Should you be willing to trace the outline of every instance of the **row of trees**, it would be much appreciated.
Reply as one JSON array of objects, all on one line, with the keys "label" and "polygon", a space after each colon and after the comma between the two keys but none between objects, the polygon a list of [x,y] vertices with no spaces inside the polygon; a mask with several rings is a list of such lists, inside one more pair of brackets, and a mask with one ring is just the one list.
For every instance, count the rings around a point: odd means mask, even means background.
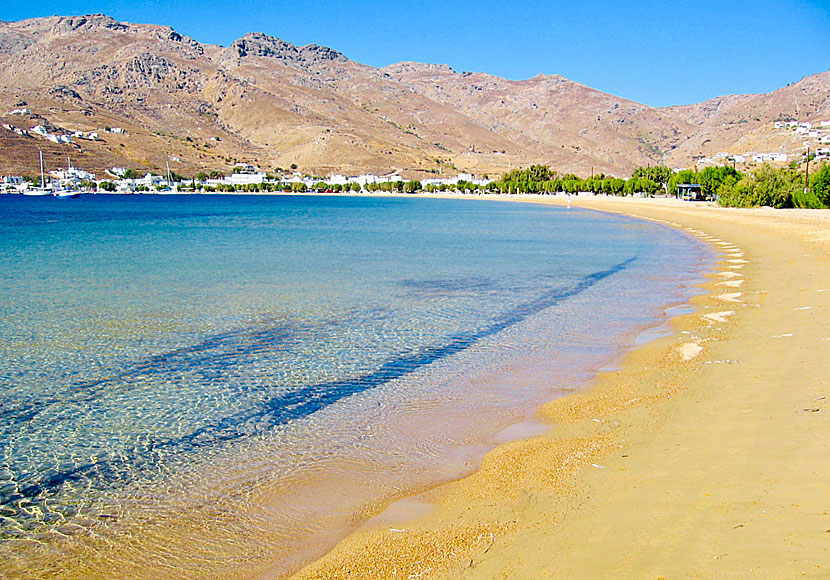
[{"label": "row of trees", "polygon": [[525,169],[514,170],[507,173],[499,180],[488,185],[488,190],[511,194],[516,193],[565,193],[592,192],[597,194],[618,195],[631,195],[638,193],[653,195],[662,189],[665,190],[665,181],[660,181],[662,173],[639,168],[630,179],[610,177],[601,174],[584,179],[572,173],[560,174],[543,165],[535,165]]},{"label": "row of trees", "polygon": [[676,196],[679,184],[697,184],[706,198],[717,199],[720,205],[734,207],[769,206],[779,208],[830,208],[830,164],[825,163],[809,178],[809,188],[805,191],[805,174],[791,167],[778,168],[765,164],[750,173],[744,174],[729,166],[709,166],[698,172],[691,170],[674,171],[664,166],[637,168],[629,180],[598,175],[584,180],[573,174],[560,175],[546,166],[538,165],[506,173],[501,180],[489,184],[486,189],[506,193],[567,193],[590,192],[601,194],[626,196],[637,193],[650,196],[660,192]]}]

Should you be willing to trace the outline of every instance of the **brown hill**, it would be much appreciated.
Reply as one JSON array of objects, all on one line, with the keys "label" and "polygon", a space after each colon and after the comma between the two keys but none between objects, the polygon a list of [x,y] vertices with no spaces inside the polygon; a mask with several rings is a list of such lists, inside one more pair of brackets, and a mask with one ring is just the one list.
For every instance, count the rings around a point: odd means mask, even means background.
[{"label": "brown hill", "polygon": [[[299,47],[265,34],[249,33],[227,47],[201,44],[164,26],[121,23],[101,14],[75,17],[55,17],[0,24],[0,114],[25,107],[31,114],[3,114],[3,123],[27,130],[39,123],[51,131],[98,131],[101,141],[75,139],[73,144],[54,144],[39,136],[25,136],[0,128],[0,173],[33,173],[39,149],[44,151],[49,166],[63,165],[66,155],[78,166],[99,172],[114,165],[161,172],[168,163],[178,173],[191,175],[202,169],[226,171],[237,161],[247,161],[270,171],[295,165],[311,174],[399,171],[414,176],[461,171],[492,174],[533,163],[546,163],[562,171],[603,172],[626,176],[636,166],[661,163],[688,167],[695,158],[730,149],[791,150],[801,146],[797,136],[772,129],[776,119],[823,120],[830,117],[830,71],[769,94],[724,97],[688,107],[653,108],[597,91],[559,76],[541,76],[514,82],[483,73],[458,73],[443,65],[402,63],[378,69],[354,62],[333,49],[314,45]],[[122,127],[124,134],[104,132],[105,127]]]}]

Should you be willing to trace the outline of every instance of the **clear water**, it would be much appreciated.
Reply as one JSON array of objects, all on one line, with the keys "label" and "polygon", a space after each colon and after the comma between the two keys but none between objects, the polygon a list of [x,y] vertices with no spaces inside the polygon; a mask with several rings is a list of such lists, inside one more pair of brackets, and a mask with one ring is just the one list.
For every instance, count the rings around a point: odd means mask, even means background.
[{"label": "clear water", "polygon": [[0,563],[0,577],[150,577],[189,578],[283,572],[323,550],[357,523],[353,515],[402,494],[470,470],[504,427],[525,420],[539,404],[582,384],[595,368],[632,343],[631,332],[664,318],[664,306],[684,301],[709,258],[699,243],[666,227],[583,210],[483,201],[388,198],[197,196],[85,196],[73,201],[0,195]]}]

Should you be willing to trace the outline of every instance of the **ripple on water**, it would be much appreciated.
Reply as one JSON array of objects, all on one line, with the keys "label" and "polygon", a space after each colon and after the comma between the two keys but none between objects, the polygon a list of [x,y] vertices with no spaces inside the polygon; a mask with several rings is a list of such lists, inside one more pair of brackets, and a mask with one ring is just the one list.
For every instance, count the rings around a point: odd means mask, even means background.
[{"label": "ripple on water", "polygon": [[[495,442],[537,433],[530,418],[537,405],[578,385],[613,355],[631,330],[659,319],[661,306],[684,297],[676,277],[697,280],[701,246],[669,229],[587,212],[428,200],[348,200],[308,198],[115,199],[102,197],[58,209],[23,201],[0,214],[9,235],[0,240],[0,293],[3,325],[0,340],[0,372],[6,387],[0,395],[0,549],[7,571],[47,576],[75,573],[151,578],[162,565],[168,578],[287,569],[329,545],[354,525],[355,512],[372,513],[403,493],[468,472]],[[82,251],[50,251],[56,239]],[[41,274],[28,280],[16,274],[23,269]],[[47,222],[39,218],[55,210],[60,219]]]}]

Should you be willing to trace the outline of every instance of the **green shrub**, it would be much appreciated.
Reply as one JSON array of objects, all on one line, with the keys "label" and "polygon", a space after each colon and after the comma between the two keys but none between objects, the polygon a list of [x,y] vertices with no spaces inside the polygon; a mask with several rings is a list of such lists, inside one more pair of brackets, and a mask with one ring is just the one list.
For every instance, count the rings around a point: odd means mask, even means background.
[{"label": "green shrub", "polygon": [[810,186],[809,191],[805,193],[802,189],[794,194],[794,203],[796,207],[814,209],[825,209],[830,208],[830,164],[823,164],[819,171],[812,175],[809,182]]}]

